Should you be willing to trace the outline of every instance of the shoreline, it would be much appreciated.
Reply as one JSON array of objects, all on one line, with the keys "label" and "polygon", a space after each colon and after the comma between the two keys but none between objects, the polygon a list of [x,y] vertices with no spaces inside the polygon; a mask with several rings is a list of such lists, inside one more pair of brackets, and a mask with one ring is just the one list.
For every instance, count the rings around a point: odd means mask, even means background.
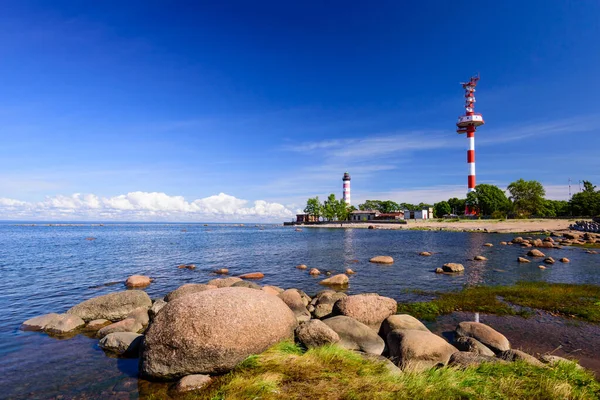
[{"label": "shoreline", "polygon": [[356,222],[347,222],[341,223],[337,222],[326,223],[315,225],[294,225],[297,227],[308,228],[367,229],[372,225],[374,229],[389,230],[422,230],[443,231],[466,232],[499,233],[522,233],[545,232],[569,232],[569,226],[576,220],[564,219],[526,219],[522,220],[466,220],[457,222],[430,220],[409,221],[405,224],[398,223]]}]

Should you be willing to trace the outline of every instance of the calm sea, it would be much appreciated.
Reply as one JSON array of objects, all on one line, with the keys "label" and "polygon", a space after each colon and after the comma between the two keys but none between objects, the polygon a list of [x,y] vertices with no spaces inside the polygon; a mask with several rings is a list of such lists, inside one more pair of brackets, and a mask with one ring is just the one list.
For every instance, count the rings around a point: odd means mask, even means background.
[{"label": "calm sea", "polygon": [[[76,303],[92,297],[124,289],[122,282],[131,274],[144,274],[156,279],[146,290],[151,297],[159,297],[185,283],[201,283],[216,277],[210,272],[217,268],[229,268],[231,275],[259,271],[266,275],[260,283],[301,289],[311,295],[324,288],[317,283],[323,278],[314,278],[294,267],[299,263],[340,274],[349,266],[357,273],[350,278],[349,293],[375,292],[402,301],[415,300],[409,290],[444,291],[458,289],[467,284],[509,284],[520,280],[600,284],[600,256],[591,255],[578,248],[544,249],[545,253],[555,258],[569,257],[571,264],[558,263],[545,270],[539,270],[538,263],[520,264],[515,259],[527,252],[517,246],[500,246],[498,242],[512,239],[513,235],[498,234],[350,229],[303,229],[300,233],[289,227],[274,226],[199,224],[117,224],[70,226],[21,226],[5,223],[0,226],[0,398],[104,398],[109,397],[132,398],[143,397],[151,387],[137,379],[137,360],[109,358],[97,346],[97,340],[82,335],[61,340],[39,333],[19,331],[20,323],[32,317],[51,312],[61,313]],[[437,275],[431,271],[447,262],[458,262],[465,265],[465,274],[457,276]],[[375,255],[391,255],[396,262],[389,266],[372,264],[367,261]],[[196,270],[178,269],[179,264],[196,264]],[[471,261],[475,255],[485,255],[487,262]],[[418,256],[421,251],[436,252],[431,258]],[[486,242],[493,242],[495,247],[483,247]]]}]

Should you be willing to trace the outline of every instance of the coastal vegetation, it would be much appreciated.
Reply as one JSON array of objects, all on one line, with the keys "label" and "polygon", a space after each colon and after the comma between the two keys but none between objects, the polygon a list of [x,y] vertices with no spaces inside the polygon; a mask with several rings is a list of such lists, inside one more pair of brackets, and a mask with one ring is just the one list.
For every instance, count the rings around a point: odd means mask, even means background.
[{"label": "coastal vegetation", "polygon": [[[426,398],[430,399],[479,398],[512,399],[517,398],[548,398],[594,399],[600,396],[600,383],[594,379],[593,375],[572,362],[560,362],[552,368],[529,365],[524,362],[502,363],[491,363],[460,369],[446,367],[417,372],[394,373],[384,362],[366,358],[359,354],[345,349],[337,345],[327,345],[307,350],[291,342],[281,342],[262,354],[250,356],[230,373],[216,378],[203,391],[186,395],[184,399],[194,400],[207,399],[215,400],[226,399],[400,399]],[[148,398],[152,399],[165,398],[165,394],[155,393]]]},{"label": "coastal vegetation", "polygon": [[406,313],[423,320],[433,320],[439,316],[457,311],[478,312],[500,315],[516,315],[527,316],[531,309],[538,309],[562,316],[596,323],[600,322],[600,286],[537,282],[520,282],[512,286],[479,286],[467,287],[458,292],[432,293],[420,291],[414,293],[430,296],[437,296],[433,300],[425,302],[406,303],[398,304],[398,312]]}]

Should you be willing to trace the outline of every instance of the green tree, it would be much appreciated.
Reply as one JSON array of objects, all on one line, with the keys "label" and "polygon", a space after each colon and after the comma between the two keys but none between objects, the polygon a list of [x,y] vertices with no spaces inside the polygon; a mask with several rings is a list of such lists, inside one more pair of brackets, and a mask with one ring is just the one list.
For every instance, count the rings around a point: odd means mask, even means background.
[{"label": "green tree", "polygon": [[447,201],[450,206],[452,211],[451,212],[455,214],[460,215],[464,214],[466,203],[466,199],[451,198]]},{"label": "green tree", "polygon": [[434,215],[439,218],[443,217],[443,216],[451,213],[451,208],[448,202],[446,201],[442,201],[435,204],[434,205]]},{"label": "green tree", "polygon": [[543,214],[545,190],[541,183],[533,180],[531,181],[527,181],[520,179],[508,185],[508,191],[511,193],[510,200],[512,200],[514,209],[518,216],[527,217],[531,215],[538,215]]},{"label": "green tree", "polygon": [[336,219],[339,221],[344,221],[348,219],[349,209],[348,205],[347,204],[343,199],[340,199],[336,201],[335,210],[336,208]]},{"label": "green tree", "polygon": [[339,201],[335,199],[335,194],[329,194],[328,199],[324,202],[323,211],[323,216],[329,221],[335,220],[338,215],[340,207],[339,205]]},{"label": "green tree", "polygon": [[595,190],[597,188],[588,181],[583,181],[584,189],[583,191],[573,195],[570,201],[570,205],[574,215],[581,216],[596,216],[600,214],[600,192]]},{"label": "green tree", "polygon": [[363,211],[372,210],[379,210],[381,206],[381,201],[379,200],[367,200],[363,203],[359,205],[359,209]]},{"label": "green tree", "polygon": [[414,205],[415,204],[405,203],[400,203],[401,210],[414,210],[418,209],[418,206]]},{"label": "green tree", "polygon": [[503,191],[494,185],[486,184],[480,184],[476,186],[475,191],[468,193],[466,204],[477,210],[479,214],[489,216],[493,214],[506,213],[510,207],[510,203]]},{"label": "green tree", "polygon": [[304,210],[304,212],[315,217],[318,220],[323,214],[323,206],[320,202],[318,196],[314,198],[310,198],[307,200],[307,204]]},{"label": "green tree", "polygon": [[376,210],[382,213],[389,213],[403,210],[402,209],[401,206],[397,203],[390,200],[383,201],[381,200],[366,200],[365,203],[359,204],[359,209],[364,211],[367,210]]}]

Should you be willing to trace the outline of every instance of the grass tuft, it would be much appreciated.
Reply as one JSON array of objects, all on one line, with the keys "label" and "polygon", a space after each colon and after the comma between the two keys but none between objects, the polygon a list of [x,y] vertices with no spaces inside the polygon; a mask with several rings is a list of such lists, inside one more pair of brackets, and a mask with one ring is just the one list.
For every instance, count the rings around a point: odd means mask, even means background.
[{"label": "grass tuft", "polygon": [[570,317],[591,322],[600,322],[600,286],[590,285],[559,284],[540,282],[520,282],[513,286],[481,286],[469,287],[457,292],[436,293],[438,297],[432,301],[426,302],[406,303],[398,305],[398,312],[409,314],[419,319],[432,320],[443,314],[448,314],[456,311],[479,312],[500,315],[518,315],[527,316],[528,310],[516,310],[512,305],[543,310],[566,317]]}]

